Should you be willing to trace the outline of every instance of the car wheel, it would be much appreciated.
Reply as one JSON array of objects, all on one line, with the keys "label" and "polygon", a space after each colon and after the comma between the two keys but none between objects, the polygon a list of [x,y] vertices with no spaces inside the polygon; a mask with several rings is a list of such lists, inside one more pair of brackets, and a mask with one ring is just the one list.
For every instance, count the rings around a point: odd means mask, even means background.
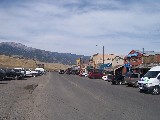
[{"label": "car wheel", "polygon": [[18,78],[20,77],[16,75],[14,78],[16,80],[20,79]]},{"label": "car wheel", "polygon": [[36,77],[36,74],[31,75],[34,77]]},{"label": "car wheel", "polygon": [[119,83],[116,79],[116,83],[114,84],[118,85]]},{"label": "car wheel", "polygon": [[144,93],[144,90],[142,89],[140,89],[140,93]]},{"label": "car wheel", "polygon": [[3,77],[0,77],[0,80],[3,80]]},{"label": "car wheel", "polygon": [[160,88],[157,86],[155,86],[152,91],[152,95],[158,95],[160,92]]},{"label": "car wheel", "polygon": [[134,84],[134,87],[137,88],[138,88],[138,85],[139,87],[137,80]]},{"label": "car wheel", "polygon": [[122,85],[122,83],[123,82],[119,81],[119,85]]}]

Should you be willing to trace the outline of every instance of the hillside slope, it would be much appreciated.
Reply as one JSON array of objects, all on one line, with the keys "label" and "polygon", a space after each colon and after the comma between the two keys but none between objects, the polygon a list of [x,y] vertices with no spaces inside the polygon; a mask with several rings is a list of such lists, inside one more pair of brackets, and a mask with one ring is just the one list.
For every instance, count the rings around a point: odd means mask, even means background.
[{"label": "hillside slope", "polygon": [[47,70],[49,70],[54,71],[52,70],[67,69],[69,66],[70,68],[70,66],[57,63],[47,63],[36,61],[36,62],[33,60],[25,59],[21,59],[7,56],[3,55],[0,55],[0,68],[7,68],[5,67],[13,68],[17,67],[30,68],[34,69],[39,66],[35,65],[38,64],[44,64],[44,68]]},{"label": "hillside slope", "polygon": [[22,43],[7,42],[3,42],[1,43],[0,44],[0,55],[13,56],[19,56],[21,58],[30,59],[39,61],[47,63],[60,63],[66,65],[71,65],[75,64],[77,59],[80,58],[89,59],[89,56],[79,55],[68,53],[64,53],[52,52],[38,49],[29,47],[26,46],[21,44]]}]

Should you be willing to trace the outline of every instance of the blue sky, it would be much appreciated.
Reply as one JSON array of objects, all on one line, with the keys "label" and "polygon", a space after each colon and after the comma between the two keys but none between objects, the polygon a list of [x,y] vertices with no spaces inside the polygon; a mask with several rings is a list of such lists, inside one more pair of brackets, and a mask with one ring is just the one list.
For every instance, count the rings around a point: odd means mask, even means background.
[{"label": "blue sky", "polygon": [[48,51],[64,53],[71,53],[75,54],[88,55],[90,56],[96,53],[102,53],[102,46],[105,46],[105,54],[112,54],[110,53],[125,55],[129,53],[132,49],[141,50],[144,48],[149,51],[150,50],[160,52],[160,0],[0,0],[0,42],[14,42],[21,43],[29,47],[41,49]]}]

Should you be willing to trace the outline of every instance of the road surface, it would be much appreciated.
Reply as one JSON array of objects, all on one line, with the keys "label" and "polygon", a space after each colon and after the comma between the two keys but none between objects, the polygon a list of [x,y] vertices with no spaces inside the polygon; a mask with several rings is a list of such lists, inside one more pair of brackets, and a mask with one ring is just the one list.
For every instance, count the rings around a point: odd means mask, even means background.
[{"label": "road surface", "polygon": [[42,96],[44,101],[40,104],[44,104],[38,109],[41,109],[41,119],[56,120],[159,120],[160,116],[160,95],[155,95],[140,93],[138,88],[127,87],[126,85],[113,85],[109,82],[104,81],[100,79],[91,79],[74,75],[60,74],[54,72],[50,74],[50,80],[47,86],[46,93]]}]

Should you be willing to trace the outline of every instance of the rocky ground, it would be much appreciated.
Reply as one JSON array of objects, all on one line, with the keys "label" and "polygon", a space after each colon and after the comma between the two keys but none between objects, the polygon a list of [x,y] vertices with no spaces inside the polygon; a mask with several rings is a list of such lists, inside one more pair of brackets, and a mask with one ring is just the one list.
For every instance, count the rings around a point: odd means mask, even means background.
[{"label": "rocky ground", "polygon": [[42,95],[44,94],[46,87],[49,82],[50,77],[50,73],[46,73],[49,75],[38,76],[40,77],[25,78],[24,80],[8,80],[0,81],[0,120],[30,120],[39,119],[40,116],[41,118],[41,113],[40,108],[42,104],[43,100]]}]

